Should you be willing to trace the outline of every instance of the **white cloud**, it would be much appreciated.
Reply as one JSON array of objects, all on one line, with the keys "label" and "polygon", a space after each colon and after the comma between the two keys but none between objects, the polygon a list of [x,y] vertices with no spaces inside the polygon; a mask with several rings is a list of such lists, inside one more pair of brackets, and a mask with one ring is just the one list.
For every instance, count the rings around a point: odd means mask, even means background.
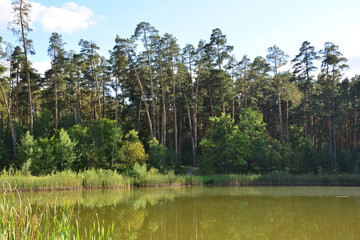
[{"label": "white cloud", "polygon": [[[97,15],[89,8],[84,6],[80,6],[73,2],[68,2],[64,4],[60,7],[55,7],[53,6],[47,7],[36,2],[31,2],[32,6],[31,13],[31,18],[32,24],[39,23],[43,27],[44,31],[51,32],[55,31],[62,33],[72,33],[79,30],[83,30],[96,25],[96,19],[103,19],[103,16]],[[13,17],[11,5],[11,0],[0,0],[0,25],[6,24],[11,21]]]},{"label": "white cloud", "polygon": [[32,63],[32,67],[37,70],[40,74],[44,75],[45,72],[51,68],[51,61],[46,61],[42,62],[38,62]]},{"label": "white cloud", "polygon": [[72,33],[75,31],[89,28],[90,27],[96,25],[96,23],[94,19],[96,16],[92,10],[84,6],[80,6],[73,2],[69,2],[64,4],[60,8],[56,7],[46,7],[38,3],[32,3],[33,9],[33,18],[34,22],[40,22],[45,31],[49,32],[54,31],[66,33]]}]

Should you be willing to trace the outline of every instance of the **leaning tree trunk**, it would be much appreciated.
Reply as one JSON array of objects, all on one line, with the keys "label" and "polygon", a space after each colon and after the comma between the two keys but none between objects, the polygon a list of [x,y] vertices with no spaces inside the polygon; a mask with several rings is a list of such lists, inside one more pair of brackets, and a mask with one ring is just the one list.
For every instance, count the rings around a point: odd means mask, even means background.
[{"label": "leaning tree trunk", "polygon": [[145,28],[144,30],[144,36],[146,48],[148,61],[149,71],[150,82],[150,86],[152,102],[152,106],[153,124],[153,131],[154,131],[152,135],[155,137],[156,135],[156,124],[155,107],[155,99],[153,87],[152,70],[151,71],[150,57],[149,53],[147,40]]},{"label": "leaning tree trunk", "polygon": [[135,73],[136,77],[141,93],[141,95],[143,99],[146,112],[149,125],[149,128],[151,135],[152,140],[154,137],[154,133],[152,128],[151,119],[148,108],[145,97],[143,90],[143,87],[138,74],[134,65],[131,58],[130,54],[128,54],[128,56],[130,63],[133,67],[133,69]]}]

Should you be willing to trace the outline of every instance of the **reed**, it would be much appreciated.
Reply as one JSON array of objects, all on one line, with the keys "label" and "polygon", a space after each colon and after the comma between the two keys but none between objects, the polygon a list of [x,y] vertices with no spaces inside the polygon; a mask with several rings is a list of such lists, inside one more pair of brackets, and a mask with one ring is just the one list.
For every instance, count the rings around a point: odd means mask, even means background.
[{"label": "reed", "polygon": [[[29,203],[22,202],[19,192],[15,193],[2,193],[0,200],[0,227],[0,239],[7,239],[11,240],[24,239],[93,239],[112,239],[113,233],[113,225],[105,229],[104,224],[99,221],[89,230],[89,234],[86,232],[85,236],[80,236],[79,225],[73,226],[71,223],[73,219],[73,209],[67,205],[52,208],[47,204],[45,207],[33,206]],[[14,194],[19,194],[20,203],[15,203]]]},{"label": "reed", "polygon": [[21,191],[56,190],[65,189],[109,188],[127,188],[135,186],[141,187],[154,186],[174,186],[197,185],[225,185],[248,186],[310,186],[360,186],[360,175],[355,174],[327,175],[320,174],[316,175],[312,174],[299,175],[295,175],[279,172],[264,175],[258,174],[223,174],[201,175],[185,176],[187,175],[175,175],[172,170],[166,174],[162,174],[153,169],[140,176],[133,176],[123,175],[111,170],[96,169],[90,169],[77,173],[69,170],[48,175],[42,176],[37,176],[25,175],[20,172],[10,173],[5,171],[1,174],[0,183],[0,187],[2,191],[12,191],[16,190]]}]

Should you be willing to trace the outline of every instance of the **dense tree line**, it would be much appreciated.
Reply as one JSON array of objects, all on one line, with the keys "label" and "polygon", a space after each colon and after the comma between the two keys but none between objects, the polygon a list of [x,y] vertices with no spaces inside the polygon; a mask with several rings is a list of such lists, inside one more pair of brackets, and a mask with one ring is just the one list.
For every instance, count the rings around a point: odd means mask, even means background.
[{"label": "dense tree line", "polygon": [[[109,51],[109,59],[99,55],[97,43],[83,39],[79,40],[80,52],[67,51],[61,35],[53,32],[49,38],[48,54],[51,60],[51,68],[42,76],[34,69],[28,59],[28,54],[34,54],[28,34],[31,7],[27,1],[19,0],[13,3],[15,17],[9,26],[19,37],[20,46],[15,46],[1,41],[1,57],[9,66],[1,65],[0,146],[1,168],[13,164],[20,167],[31,160],[33,172],[40,173],[59,170],[70,167],[78,170],[91,167],[126,169],[136,162],[147,163],[163,171],[182,165],[199,165],[210,171],[244,171],[267,172],[277,170],[299,173],[316,172],[353,172],[358,170],[359,158],[360,75],[349,79],[343,77],[347,60],[341,53],[337,45],[326,41],[323,49],[317,50],[307,41],[303,42],[297,55],[292,59],[276,45],[269,47],[267,56],[250,59],[246,54],[238,61],[232,53],[233,47],[228,45],[226,37],[219,28],[213,30],[208,41],[200,40],[197,46],[189,44],[181,49],[175,37],[167,33],[161,36],[156,28],[145,22],[138,24],[133,35],[126,39],[116,36],[113,49]],[[292,62],[292,70],[284,71],[283,65]],[[67,157],[61,157],[59,151],[68,151]]]}]

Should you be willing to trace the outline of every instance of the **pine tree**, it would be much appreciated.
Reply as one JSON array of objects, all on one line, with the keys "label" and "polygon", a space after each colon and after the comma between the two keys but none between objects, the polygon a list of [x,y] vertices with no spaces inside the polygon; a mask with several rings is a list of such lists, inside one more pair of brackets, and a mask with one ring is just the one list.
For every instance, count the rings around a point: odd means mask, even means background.
[{"label": "pine tree", "polygon": [[134,34],[134,38],[137,39],[141,36],[143,35],[142,39],[144,43],[146,49],[146,53],[148,62],[149,72],[150,86],[152,103],[153,127],[152,125],[153,132],[152,136],[156,136],[156,126],[155,105],[155,99],[153,81],[153,77],[150,59],[150,55],[152,51],[153,50],[149,48],[149,44],[148,43],[151,36],[153,36],[157,35],[157,30],[148,23],[146,22],[142,22],[138,24]]},{"label": "pine tree", "polygon": [[54,82],[54,90],[55,112],[55,129],[59,128],[58,127],[58,83],[60,79],[59,76],[59,72],[61,72],[61,65],[64,59],[65,55],[65,51],[63,48],[64,44],[62,40],[62,36],[57,33],[53,32],[51,36],[49,42],[50,44],[48,49],[48,53],[49,55],[52,59],[52,66]]},{"label": "pine tree", "polygon": [[[9,127],[11,132],[12,144],[12,157],[14,162],[15,162],[17,153],[16,144],[16,133],[14,125],[12,120],[11,107],[10,101],[11,97],[10,96],[8,100],[2,83],[2,81],[6,80],[3,78],[5,77],[0,77],[0,90],[2,95],[3,101],[5,105],[8,116],[9,123]],[[6,54],[3,50],[2,47],[2,38],[0,35],[0,60],[7,55]],[[0,76],[2,76],[6,69],[5,67],[0,64]]]},{"label": "pine tree", "polygon": [[28,58],[28,53],[34,54],[32,47],[32,40],[27,38],[27,33],[31,31],[30,24],[30,15],[31,5],[29,1],[25,0],[16,0],[12,2],[13,11],[15,15],[13,21],[9,23],[9,29],[11,29],[15,35],[19,36],[19,41],[21,41],[23,45],[25,58],[26,77],[27,81],[28,97],[28,102],[30,122],[30,133],[33,134],[33,115],[32,102],[31,87],[30,74]]},{"label": "pine tree", "polygon": [[335,99],[337,92],[336,88],[337,84],[340,80],[343,71],[349,67],[344,63],[348,60],[341,54],[338,49],[339,47],[334,44],[330,42],[326,42],[323,50],[320,50],[321,60],[322,58],[321,72],[321,76],[319,76],[325,80],[324,90],[326,99],[326,108],[327,116],[328,138],[330,147],[332,150],[335,161],[337,156],[336,135],[336,126],[334,117],[335,111]]},{"label": "pine tree", "polygon": [[294,70],[293,72],[294,80],[297,85],[299,89],[303,94],[303,111],[306,116],[307,114],[308,122],[304,128],[306,130],[307,136],[312,137],[313,135],[313,124],[312,101],[312,97],[314,85],[314,76],[310,74],[318,69],[314,64],[314,61],[318,59],[317,53],[314,47],[310,45],[309,41],[304,41],[300,49],[299,48],[299,53],[292,61],[294,64],[293,68]]},{"label": "pine tree", "polygon": [[269,48],[268,49],[268,53],[267,58],[270,62],[272,65],[272,69],[274,73],[274,78],[276,85],[277,99],[278,105],[279,125],[280,140],[282,143],[283,139],[283,122],[282,118],[281,97],[281,92],[280,79],[278,75],[279,71],[279,68],[283,66],[287,63],[287,59],[289,56],[284,53],[278,46],[275,45]]}]

